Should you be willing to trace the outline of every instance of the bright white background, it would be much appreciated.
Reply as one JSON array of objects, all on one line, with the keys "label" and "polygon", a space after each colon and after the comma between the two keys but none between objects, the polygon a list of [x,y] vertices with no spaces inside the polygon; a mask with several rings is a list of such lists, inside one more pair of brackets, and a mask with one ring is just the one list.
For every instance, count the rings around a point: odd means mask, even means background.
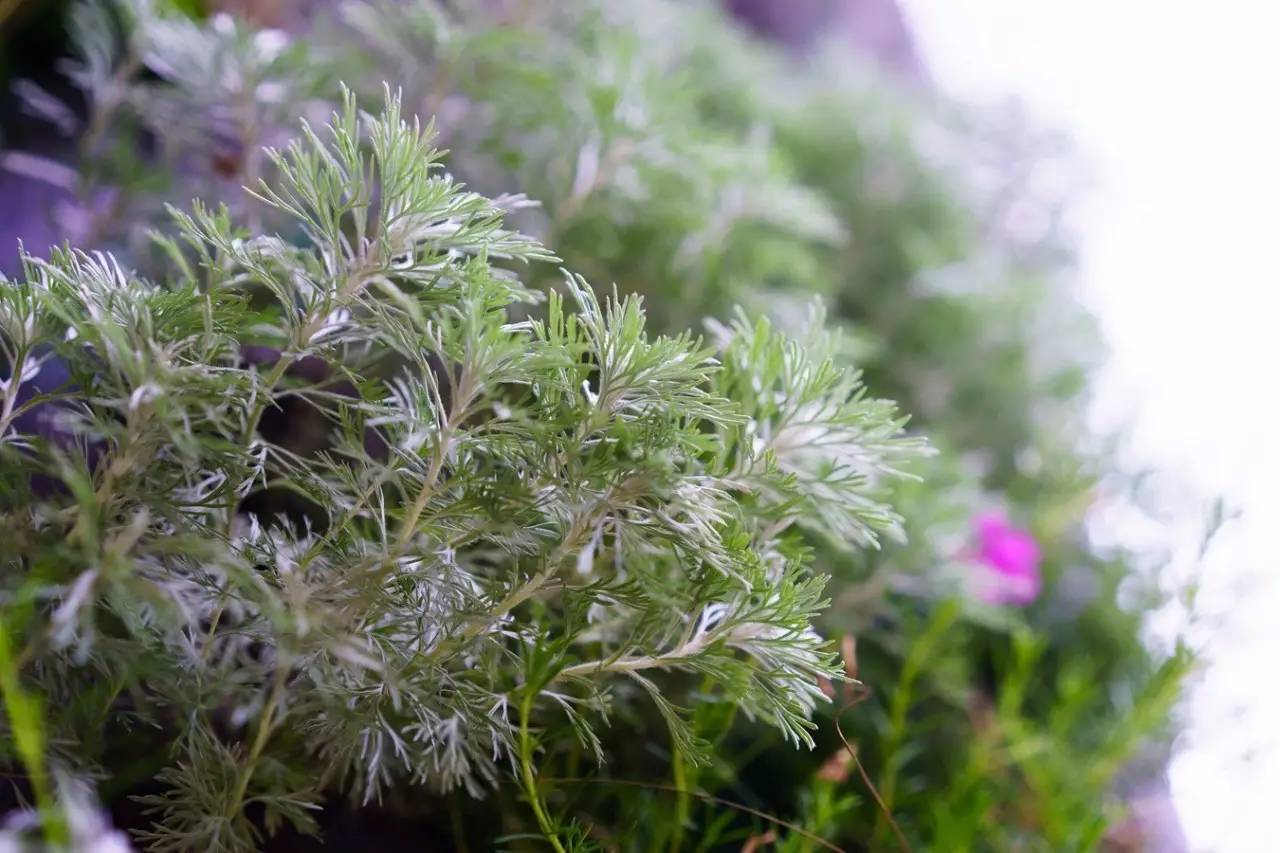
[{"label": "bright white background", "polygon": [[[1201,569],[1203,624],[1192,634],[1212,662],[1186,708],[1187,726],[1171,771],[1175,799],[1193,851],[1280,851],[1280,666],[1280,565],[1280,436],[1276,436],[1280,364],[1280,215],[1280,5],[1269,0],[965,0],[905,0],[906,10],[939,86],[970,99],[1021,98],[1037,118],[1071,133],[1092,170],[1096,185],[1080,211],[1085,299],[1100,316],[1112,353],[1097,417],[1124,416],[1132,422],[1135,459],[1166,469],[1198,495],[1223,494],[1244,512],[1219,538]],[[1185,536],[1187,527],[1165,532]]]}]

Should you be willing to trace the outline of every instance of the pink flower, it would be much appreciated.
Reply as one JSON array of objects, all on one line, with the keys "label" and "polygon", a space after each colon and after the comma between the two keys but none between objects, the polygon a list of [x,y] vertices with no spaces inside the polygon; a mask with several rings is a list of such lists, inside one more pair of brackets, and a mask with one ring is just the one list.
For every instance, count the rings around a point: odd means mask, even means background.
[{"label": "pink flower", "polygon": [[1041,589],[1042,581],[1039,569],[1040,549],[1034,537],[1027,531],[1012,525],[1003,514],[989,512],[981,514],[974,519],[974,529],[978,544],[974,560],[988,570],[977,582],[977,594],[982,600],[992,604],[1008,604],[1024,606],[1035,600]]}]

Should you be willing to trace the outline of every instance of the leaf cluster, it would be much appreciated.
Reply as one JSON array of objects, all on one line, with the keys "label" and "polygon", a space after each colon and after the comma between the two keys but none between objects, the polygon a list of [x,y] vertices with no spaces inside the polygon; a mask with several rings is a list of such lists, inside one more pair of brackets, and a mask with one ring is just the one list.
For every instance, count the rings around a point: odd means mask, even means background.
[{"label": "leaf cluster", "polygon": [[[0,423],[5,553],[0,563],[4,612],[29,602],[15,633],[24,688],[42,697],[57,755],[22,758],[90,771],[96,758],[83,734],[129,721],[141,743],[172,739],[172,760],[141,803],[154,822],[140,837],[151,849],[256,849],[281,823],[312,833],[325,790],[342,789],[366,803],[403,784],[483,795],[513,763],[527,783],[542,752],[575,737],[605,759],[597,734],[620,683],[641,690],[656,704],[684,761],[707,758],[682,702],[681,673],[705,679],[689,702],[730,703],[809,746],[820,681],[839,677],[831,646],[813,630],[825,583],[792,530],[817,507],[857,543],[898,522],[875,492],[921,444],[901,437],[902,421],[824,356],[744,319],[709,346],[688,335],[650,336],[638,297],[597,298],[585,281],[569,274],[545,300],[497,262],[541,263],[553,258],[537,241],[505,228],[503,204],[464,189],[442,171],[428,131],[402,117],[399,97],[387,93],[381,114],[362,114],[350,92],[328,126],[268,155],[276,176],[253,191],[262,203],[296,222],[301,242],[236,229],[227,209],[174,210],[175,232],[155,238],[169,264],[163,282],[140,278],[108,254],[60,250],[0,287],[0,339],[7,369]],[[316,448],[266,429],[270,412],[303,405],[322,420],[325,442]],[[37,383],[54,366],[66,381]],[[49,427],[38,434],[23,427],[33,417]]]}]

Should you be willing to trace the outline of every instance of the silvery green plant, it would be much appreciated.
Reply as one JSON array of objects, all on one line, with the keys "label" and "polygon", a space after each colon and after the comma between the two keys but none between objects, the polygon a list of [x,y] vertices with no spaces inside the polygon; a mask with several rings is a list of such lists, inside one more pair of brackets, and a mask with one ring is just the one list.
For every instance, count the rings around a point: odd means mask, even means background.
[{"label": "silvery green plant", "polygon": [[[425,0],[339,0],[289,32],[160,0],[89,0],[71,7],[72,73],[87,109],[23,85],[28,109],[75,133],[80,144],[71,185],[80,193],[62,232],[85,250],[103,249],[150,280],[169,281],[175,264],[147,235],[170,220],[165,204],[199,197],[253,234],[314,246],[297,216],[241,189],[277,173],[261,145],[285,145],[302,115],[318,126],[339,103],[337,79],[349,82],[363,105],[377,103],[385,79],[403,88],[405,115],[433,116],[453,175],[509,213],[505,227],[535,236],[599,290],[643,293],[649,331],[672,333],[743,304],[848,368],[865,368],[868,385],[901,402],[940,451],[915,483],[897,478],[887,499],[904,517],[907,540],[870,550],[855,529],[819,520],[817,502],[792,525],[830,581],[818,632],[848,639],[846,666],[868,686],[865,703],[837,718],[844,701],[816,706],[815,751],[797,751],[785,730],[753,724],[703,696],[714,677],[669,671],[656,681],[694,732],[679,743],[711,743],[711,760],[697,765],[670,753],[660,705],[631,676],[611,670],[609,713],[589,716],[609,764],[590,768],[591,740],[559,739],[547,727],[574,723],[530,706],[539,781],[553,823],[568,815],[607,843],[634,850],[739,843],[769,826],[722,801],[744,802],[845,847],[892,845],[887,810],[912,846],[923,849],[1085,849],[1120,822],[1134,755],[1158,777],[1175,701],[1192,658],[1146,647],[1140,628],[1160,597],[1132,596],[1148,555],[1109,550],[1084,533],[1081,516],[1097,497],[1131,482],[1082,420],[1096,343],[1073,296],[1069,240],[1057,190],[1039,192],[1037,175],[1062,177],[1016,116],[911,95],[857,73],[835,52],[796,63],[738,31],[713,3],[589,0],[459,4]],[[263,411],[259,432],[285,452],[309,458],[330,448],[334,414],[359,396],[347,365],[304,354],[282,369],[282,393]],[[497,834],[529,830],[533,812],[500,780],[477,809],[464,794],[429,799],[398,776],[380,790],[395,819],[440,829],[463,803],[448,841],[484,850]],[[1024,609],[948,601],[987,570],[973,523],[998,508],[1042,549],[1043,595]],[[321,527],[323,508],[293,488],[254,487],[240,515]],[[52,358],[20,388],[15,403],[83,382]],[[244,334],[236,370],[277,370],[280,340]],[[556,262],[518,266],[525,288],[571,295]],[[28,435],[50,430],[71,416],[28,405],[14,419]],[[883,812],[836,737],[839,721],[886,806]],[[105,439],[94,432],[67,444],[96,466]],[[820,292],[831,309],[827,340],[804,307]],[[215,729],[245,732],[234,702],[213,714]],[[814,839],[772,827],[782,849],[813,850]],[[363,425],[364,451],[381,454],[385,427]],[[746,325],[709,335],[725,370],[733,367],[722,347]],[[542,306],[514,302],[510,322],[544,317]],[[803,454],[810,432],[793,431],[782,446]],[[102,798],[118,810],[122,795],[103,785]],[[547,589],[522,604],[521,613],[555,594]],[[668,777],[672,791],[638,787]],[[400,375],[380,362],[374,380]],[[37,490],[57,480],[37,473]]]},{"label": "silvery green plant", "polygon": [[[314,833],[316,812],[336,790],[366,804],[403,785],[483,795],[509,781],[523,791],[534,828],[558,850],[582,845],[584,830],[548,808],[539,762],[571,745],[607,761],[598,733],[619,706],[652,705],[666,730],[641,732],[693,765],[708,755],[689,719],[692,708],[725,703],[805,747],[824,682],[842,678],[833,647],[814,630],[825,585],[801,531],[864,548],[900,521],[879,495],[924,444],[905,435],[893,405],[866,396],[856,376],[835,366],[818,314],[804,343],[786,339],[763,320],[710,325],[710,340],[650,335],[638,297],[598,297],[572,272],[546,293],[521,284],[520,270],[556,261],[548,249],[503,224],[520,197],[488,198],[463,188],[443,170],[429,130],[404,117],[391,94],[378,116],[361,113],[349,93],[330,123],[264,155],[273,177],[249,189],[258,205],[292,226],[297,240],[237,227],[226,208],[173,210],[174,229],[156,236],[164,276],[144,280],[108,254],[65,250],[26,259],[23,277],[0,284],[0,495],[0,681],[4,686],[4,763],[23,776],[50,844],[72,840],[53,780],[73,774],[115,782],[108,732],[164,757],[138,838],[149,850],[256,850],[283,824]],[[295,415],[285,431],[267,426],[284,409]],[[298,436],[304,410],[318,435]]]}]

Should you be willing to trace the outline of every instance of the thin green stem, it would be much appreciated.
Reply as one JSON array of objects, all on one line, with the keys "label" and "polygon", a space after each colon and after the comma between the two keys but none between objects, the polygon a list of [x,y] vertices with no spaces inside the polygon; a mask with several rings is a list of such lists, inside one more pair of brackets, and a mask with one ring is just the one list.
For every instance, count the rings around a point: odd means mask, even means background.
[{"label": "thin green stem", "polygon": [[423,484],[403,520],[395,549],[397,555],[402,553],[415,533],[422,514],[434,493],[439,474],[442,468],[447,447],[451,439],[451,428],[447,425],[441,433],[439,442]]},{"label": "thin green stem", "polygon": [[274,729],[274,720],[277,708],[283,696],[288,663],[283,657],[277,663],[276,673],[270,697],[258,722],[258,726],[245,765],[232,798],[229,802],[227,818],[233,818],[241,810],[257,765]]},{"label": "thin green stem", "polygon": [[67,829],[58,812],[45,763],[43,714],[39,698],[27,692],[21,684],[18,667],[13,655],[8,626],[0,615],[0,690],[14,745],[31,785],[47,840],[56,847],[67,843]]},{"label": "thin green stem", "polygon": [[528,689],[522,699],[519,714],[519,754],[521,777],[525,792],[543,835],[558,853],[566,853],[555,831],[554,825],[546,810],[539,791],[533,768],[534,746],[529,726],[529,720],[536,691]]},{"label": "thin green stem", "polygon": [[668,853],[678,853],[683,847],[685,831],[690,815],[690,799],[687,782],[685,762],[677,751],[672,757],[673,773],[673,786],[676,790],[676,812],[674,825]]},{"label": "thin green stem", "polygon": [[430,659],[437,660],[462,647],[465,643],[489,629],[495,622],[535,595],[552,580],[561,565],[577,545],[579,539],[590,526],[589,519],[594,519],[594,512],[575,520],[564,540],[548,558],[543,569],[518,586],[487,612],[471,619],[456,633],[427,653]]},{"label": "thin green stem", "polygon": [[[708,794],[701,791],[691,790],[690,795],[706,803],[732,809],[757,818],[809,840],[821,848],[838,853],[846,853],[844,849],[798,825],[742,803]],[[571,784],[612,785],[672,793],[677,793],[673,786],[664,784],[607,777],[543,777],[541,784]]]}]

